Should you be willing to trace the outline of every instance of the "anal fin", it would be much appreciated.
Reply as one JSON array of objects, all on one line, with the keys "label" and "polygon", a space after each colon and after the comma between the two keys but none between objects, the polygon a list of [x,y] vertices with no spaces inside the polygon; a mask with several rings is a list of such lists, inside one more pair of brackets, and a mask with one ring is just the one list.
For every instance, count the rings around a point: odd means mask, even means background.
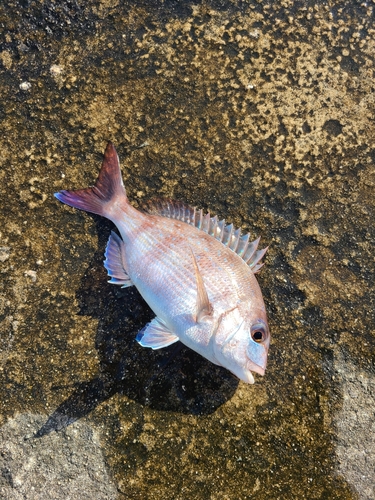
[{"label": "anal fin", "polygon": [[151,322],[138,333],[136,339],[141,346],[151,348],[155,350],[161,348],[166,347],[180,340],[173,332],[172,333],[169,329],[161,319],[156,316]]},{"label": "anal fin", "polygon": [[125,252],[124,243],[120,237],[116,233],[112,231],[104,254],[106,258],[104,262],[104,265],[107,270],[108,274],[111,278],[109,281],[109,283],[120,285],[124,288],[134,285],[129,277],[125,268],[124,257]]}]

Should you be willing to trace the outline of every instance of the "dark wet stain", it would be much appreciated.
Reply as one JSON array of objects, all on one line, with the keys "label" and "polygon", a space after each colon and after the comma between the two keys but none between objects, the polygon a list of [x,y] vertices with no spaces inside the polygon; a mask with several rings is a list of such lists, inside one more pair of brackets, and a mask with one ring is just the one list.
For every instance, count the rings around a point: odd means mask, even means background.
[{"label": "dark wet stain", "polygon": [[327,121],[326,121],[323,126],[323,131],[324,129],[327,133],[336,137],[340,134],[342,133],[343,126],[338,120],[332,119]]}]

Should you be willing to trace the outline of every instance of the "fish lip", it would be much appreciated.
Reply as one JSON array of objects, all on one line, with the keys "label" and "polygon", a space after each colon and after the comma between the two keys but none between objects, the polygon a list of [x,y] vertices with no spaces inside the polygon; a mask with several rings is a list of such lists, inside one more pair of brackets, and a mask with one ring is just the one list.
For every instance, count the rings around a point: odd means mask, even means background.
[{"label": "fish lip", "polygon": [[264,376],[265,372],[265,367],[260,366],[255,363],[248,361],[247,364],[247,370],[258,374],[262,376]]},{"label": "fish lip", "polygon": [[255,381],[253,375],[250,370],[247,370],[243,375],[241,378],[243,381],[249,384],[254,384]]}]

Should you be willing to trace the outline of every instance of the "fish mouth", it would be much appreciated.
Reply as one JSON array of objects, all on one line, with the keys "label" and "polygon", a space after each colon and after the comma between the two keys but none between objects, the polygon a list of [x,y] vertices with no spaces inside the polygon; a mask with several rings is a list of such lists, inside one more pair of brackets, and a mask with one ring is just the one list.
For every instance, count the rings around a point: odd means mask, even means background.
[{"label": "fish mouth", "polygon": [[245,367],[239,373],[237,370],[232,372],[236,375],[236,376],[246,383],[250,384],[254,384],[255,382],[254,376],[253,373],[256,373],[262,376],[263,376],[265,372],[265,368],[262,367],[251,361],[247,361]]},{"label": "fish mouth", "polygon": [[249,370],[245,372],[241,378],[243,381],[249,384],[254,384],[255,381],[253,376],[250,370]]},{"label": "fish mouth", "polygon": [[[265,372],[265,367],[263,367],[251,361],[247,361],[247,365],[246,366],[248,371],[250,372],[250,371],[258,374],[262,376],[264,376]],[[251,377],[253,378],[252,374]]]}]

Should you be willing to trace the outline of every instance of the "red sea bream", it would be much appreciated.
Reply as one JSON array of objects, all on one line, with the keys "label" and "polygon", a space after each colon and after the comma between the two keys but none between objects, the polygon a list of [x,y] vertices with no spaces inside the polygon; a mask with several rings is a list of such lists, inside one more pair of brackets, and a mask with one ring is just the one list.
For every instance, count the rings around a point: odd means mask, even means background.
[{"label": "red sea bream", "polygon": [[253,372],[264,375],[267,359],[270,337],[264,302],[255,274],[263,266],[260,262],[267,249],[257,251],[259,239],[249,242],[249,235],[243,235],[231,225],[180,202],[158,200],[147,205],[145,213],[137,210],[129,203],[123,183],[117,154],[113,145],[109,143],[106,149],[101,170],[95,186],[75,191],[61,191],[55,195],[61,202],[76,208],[101,215],[111,220],[117,226],[120,236],[113,231],[107,245],[104,264],[111,278],[110,282],[125,287],[135,285],[156,316],[136,337],[142,346],[158,349],[180,341],[212,362],[226,368],[246,383],[254,383]]}]

